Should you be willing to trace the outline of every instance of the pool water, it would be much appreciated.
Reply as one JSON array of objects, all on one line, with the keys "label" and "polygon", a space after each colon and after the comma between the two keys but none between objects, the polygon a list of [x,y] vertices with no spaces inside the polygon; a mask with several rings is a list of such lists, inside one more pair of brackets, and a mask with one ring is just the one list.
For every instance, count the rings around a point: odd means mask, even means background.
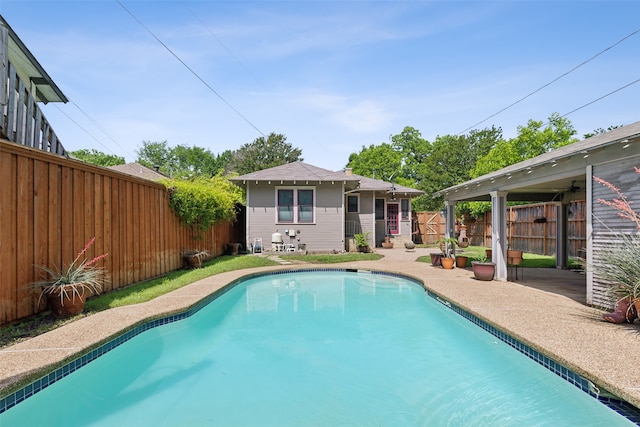
[{"label": "pool water", "polygon": [[269,275],[252,278],[234,287],[188,318],[144,332],[1,414],[0,425],[128,426],[133,425],[178,426],[220,425],[225,426],[518,426],[564,425],[603,426],[633,425],[630,421],[426,295],[420,284],[397,277],[367,273],[323,271]]}]

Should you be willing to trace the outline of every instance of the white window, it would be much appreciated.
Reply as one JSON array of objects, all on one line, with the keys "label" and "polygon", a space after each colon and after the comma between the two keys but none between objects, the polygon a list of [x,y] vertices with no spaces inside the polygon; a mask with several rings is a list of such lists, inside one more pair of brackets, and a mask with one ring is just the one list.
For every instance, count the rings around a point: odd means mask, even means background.
[{"label": "white window", "polygon": [[311,187],[304,187],[300,188],[276,188],[276,223],[313,223],[315,220],[315,188]]}]

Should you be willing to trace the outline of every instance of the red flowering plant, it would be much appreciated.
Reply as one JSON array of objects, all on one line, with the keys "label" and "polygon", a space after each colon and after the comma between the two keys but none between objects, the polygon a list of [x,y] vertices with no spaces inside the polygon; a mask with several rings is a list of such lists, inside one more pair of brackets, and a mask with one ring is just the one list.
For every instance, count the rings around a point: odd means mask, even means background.
[{"label": "red flowering plant", "polygon": [[64,305],[64,301],[73,301],[76,297],[82,299],[86,298],[86,294],[90,292],[98,295],[106,278],[106,274],[103,268],[96,265],[100,262],[108,255],[107,253],[97,256],[91,259],[86,259],[86,253],[96,240],[94,236],[77,255],[75,259],[68,265],[62,268],[56,267],[52,269],[44,266],[36,266],[40,271],[44,279],[33,285],[41,290],[38,305],[43,296],[54,295],[60,297],[60,305]]},{"label": "red flowering plant", "polygon": [[[610,189],[617,196],[610,200],[598,199],[599,203],[615,209],[620,217],[633,221],[636,225],[636,233],[616,233],[616,243],[606,246],[602,253],[601,259],[594,267],[594,272],[598,277],[611,284],[609,291],[616,300],[617,306],[616,310],[621,312],[621,307],[624,307],[626,320],[632,321],[636,316],[636,310],[640,304],[640,213],[632,208],[632,203],[621,190],[613,184],[601,178],[593,177],[595,181]],[[634,167],[635,172],[640,174],[640,168]]]}]

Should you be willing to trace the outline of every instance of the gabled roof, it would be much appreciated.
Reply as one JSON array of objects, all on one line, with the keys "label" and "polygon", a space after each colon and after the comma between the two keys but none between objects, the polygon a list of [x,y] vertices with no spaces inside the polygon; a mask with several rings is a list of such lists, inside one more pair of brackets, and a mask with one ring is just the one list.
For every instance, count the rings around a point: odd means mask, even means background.
[{"label": "gabled roof", "polygon": [[415,197],[424,194],[423,191],[389,182],[353,174],[350,176],[357,178],[360,182],[359,191],[380,191],[405,195]]},{"label": "gabled roof", "polygon": [[115,170],[126,174],[153,181],[158,181],[168,177],[152,169],[146,167],[138,163],[129,163],[120,165],[110,166],[109,169]]},{"label": "gabled roof", "polygon": [[425,194],[422,191],[381,180],[374,179],[358,175],[352,174],[347,170],[335,172],[298,161],[236,177],[229,179],[237,184],[242,184],[248,181],[265,182],[308,182],[320,183],[329,181],[336,182],[345,182],[345,190],[350,191],[380,191],[415,196]]},{"label": "gabled roof", "polygon": [[233,182],[240,184],[250,181],[267,182],[273,181],[290,182],[312,182],[316,183],[329,182],[345,182],[346,188],[350,189],[355,188],[358,184],[359,180],[353,177],[349,177],[343,172],[336,172],[310,165],[306,163],[298,161],[279,166],[250,173],[229,179]]}]

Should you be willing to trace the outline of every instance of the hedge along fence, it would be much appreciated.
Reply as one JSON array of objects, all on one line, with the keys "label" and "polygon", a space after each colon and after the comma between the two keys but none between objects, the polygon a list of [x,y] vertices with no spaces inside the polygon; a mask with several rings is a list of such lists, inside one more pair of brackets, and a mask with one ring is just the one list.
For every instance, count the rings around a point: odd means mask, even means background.
[{"label": "hedge along fence", "polygon": [[102,291],[109,291],[164,274],[182,267],[182,254],[187,250],[206,250],[215,257],[225,252],[226,246],[233,238],[233,225],[228,221],[216,224],[198,238],[180,222],[169,206],[169,195],[164,185],[0,140],[0,325],[46,310],[44,301],[38,306],[38,296],[27,287],[38,278],[35,265],[43,265],[51,268],[68,264],[93,236],[97,239],[87,254],[88,258],[104,253],[109,253],[103,264],[110,278]]}]

